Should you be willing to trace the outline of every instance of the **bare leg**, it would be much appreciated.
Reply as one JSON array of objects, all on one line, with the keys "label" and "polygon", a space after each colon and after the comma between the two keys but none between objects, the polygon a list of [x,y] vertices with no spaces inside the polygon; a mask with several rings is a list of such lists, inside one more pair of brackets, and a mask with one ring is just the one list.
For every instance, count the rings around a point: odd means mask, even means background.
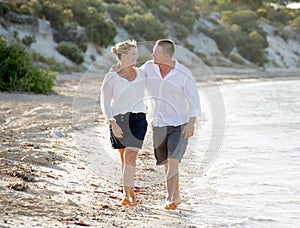
[{"label": "bare leg", "polygon": [[122,167],[122,172],[123,174],[124,164],[124,158],[125,148],[121,149],[118,149],[120,155]]},{"label": "bare leg", "polygon": [[179,177],[178,175],[178,180],[175,192],[174,192],[172,201],[175,202],[176,206],[177,205],[181,204],[182,201],[181,200],[179,189]]},{"label": "bare leg", "polygon": [[[122,168],[122,174],[124,170],[124,165],[125,161],[124,160],[125,148],[121,149],[118,149],[120,155]],[[132,187],[130,190],[130,196],[132,197],[133,201],[136,201],[134,190]]]},{"label": "bare leg", "polygon": [[124,190],[123,191],[127,199],[132,198],[132,202],[130,202],[134,204],[136,203],[136,199],[133,188],[134,186],[134,180],[136,164],[136,159],[138,151],[130,148],[126,148],[125,150],[124,159],[125,162],[123,174],[123,186]]},{"label": "bare leg", "polygon": [[174,202],[174,195],[179,195],[179,163],[178,159],[169,158],[168,160],[167,171],[167,176],[166,174],[167,180],[166,179],[167,185],[167,198],[166,196],[167,203],[165,207],[165,209],[172,209],[172,210],[176,209],[177,205],[179,205]]},{"label": "bare leg", "polygon": [[[176,203],[176,205],[182,204],[181,203],[181,199],[179,189],[179,175],[178,177],[175,190],[171,201]],[[166,175],[167,175],[168,169],[168,163],[164,163],[166,164],[164,166]],[[167,198],[168,200],[168,195]]]}]

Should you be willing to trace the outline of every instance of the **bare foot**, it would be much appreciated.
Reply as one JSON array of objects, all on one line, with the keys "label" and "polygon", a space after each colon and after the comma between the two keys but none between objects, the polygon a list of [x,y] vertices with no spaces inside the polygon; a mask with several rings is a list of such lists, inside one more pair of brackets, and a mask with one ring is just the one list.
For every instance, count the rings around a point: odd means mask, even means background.
[{"label": "bare foot", "polygon": [[177,208],[177,204],[174,202],[167,201],[164,207],[166,210],[175,210]]},{"label": "bare foot", "polygon": [[130,196],[132,200],[131,202],[133,206],[137,205],[138,201],[137,201],[135,193],[133,188],[131,188],[130,191]]},{"label": "bare foot", "polygon": [[174,202],[177,206],[181,204],[182,202],[181,198],[179,193],[173,195],[173,199],[172,202]]},{"label": "bare foot", "polygon": [[121,205],[125,206],[130,205],[131,205],[131,204],[130,200],[126,197],[124,197],[121,202]]},{"label": "bare foot", "polygon": [[181,198],[180,197],[173,200],[173,201],[176,205],[177,206],[181,204],[182,202]]}]

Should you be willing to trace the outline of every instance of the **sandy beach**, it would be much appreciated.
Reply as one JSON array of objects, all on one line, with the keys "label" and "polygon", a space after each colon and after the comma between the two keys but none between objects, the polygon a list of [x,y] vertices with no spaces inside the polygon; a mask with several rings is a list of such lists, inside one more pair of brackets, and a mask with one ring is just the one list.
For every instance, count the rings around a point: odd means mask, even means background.
[{"label": "sandy beach", "polygon": [[[192,169],[185,169],[180,173],[182,197],[183,203],[174,211],[163,210],[165,195],[164,175],[162,167],[156,167],[151,144],[151,137],[148,133],[144,147],[139,153],[137,162],[136,181],[136,194],[141,203],[134,207],[124,207],[119,205],[122,196],[121,187],[121,168],[117,152],[111,149],[108,136],[108,129],[100,110],[98,102],[100,79],[80,81],[82,74],[78,73],[74,75],[59,75],[54,89],[57,94],[47,95],[39,95],[19,93],[0,93],[0,223],[0,227],[76,227],[80,226],[105,227],[197,227],[191,220],[194,214],[193,203],[197,202],[197,196],[188,194],[188,190],[191,186]],[[227,81],[246,79],[248,74],[243,77],[237,73],[223,77]],[[88,109],[82,105],[89,96],[90,93],[94,99]],[[53,128],[62,137],[54,137]],[[187,152],[185,163],[192,159]],[[297,72],[293,76],[300,76]],[[222,78],[221,74],[215,78]],[[284,77],[284,72],[279,75]]]},{"label": "sandy beach", "polygon": [[[182,194],[183,202],[176,211],[167,211],[163,209],[165,193],[164,177],[162,167],[156,167],[150,143],[150,136],[148,136],[148,144],[139,152],[136,176],[136,195],[142,202],[134,207],[124,207],[119,205],[122,196],[120,179],[121,175],[120,165],[117,152],[111,149],[109,144],[107,127],[100,112],[92,125],[96,126],[91,129],[74,127],[72,120],[74,110],[74,98],[77,92],[81,75],[79,74],[74,76],[58,77],[55,88],[56,94],[50,95],[39,95],[19,93],[0,93],[0,121],[1,125],[0,168],[0,227],[75,227],[79,226],[102,227],[175,227],[194,226],[188,220],[193,214],[193,209],[186,199],[186,194]],[[94,150],[104,150],[112,154],[112,158],[102,158],[101,164],[88,158],[83,145],[78,142],[78,133],[85,135],[90,138],[98,135],[103,144]],[[51,133],[53,129],[61,133],[63,137],[54,137]],[[182,190],[189,178],[182,177]]]}]

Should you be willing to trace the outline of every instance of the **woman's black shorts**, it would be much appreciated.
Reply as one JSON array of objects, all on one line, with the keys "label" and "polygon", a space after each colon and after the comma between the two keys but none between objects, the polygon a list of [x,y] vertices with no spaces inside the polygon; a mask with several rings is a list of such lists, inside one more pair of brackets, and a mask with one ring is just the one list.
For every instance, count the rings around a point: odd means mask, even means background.
[{"label": "woman's black shorts", "polygon": [[143,142],[147,129],[148,123],[147,125],[146,117],[145,113],[133,113],[129,112],[127,113],[114,116],[115,120],[116,118],[116,123],[119,125],[123,132],[123,136],[122,138],[118,138],[113,135],[111,124],[110,127],[110,138],[112,146],[115,149],[120,149],[128,147],[133,147],[142,148]]}]

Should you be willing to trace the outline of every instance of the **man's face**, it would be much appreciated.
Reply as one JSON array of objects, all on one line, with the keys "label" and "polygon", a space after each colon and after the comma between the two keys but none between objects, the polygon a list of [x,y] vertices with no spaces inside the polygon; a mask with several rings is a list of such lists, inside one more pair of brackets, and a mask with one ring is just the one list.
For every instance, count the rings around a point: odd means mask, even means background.
[{"label": "man's face", "polygon": [[152,56],[155,64],[160,64],[165,62],[166,56],[165,51],[164,53],[163,47],[155,45],[153,49],[153,51]]}]

